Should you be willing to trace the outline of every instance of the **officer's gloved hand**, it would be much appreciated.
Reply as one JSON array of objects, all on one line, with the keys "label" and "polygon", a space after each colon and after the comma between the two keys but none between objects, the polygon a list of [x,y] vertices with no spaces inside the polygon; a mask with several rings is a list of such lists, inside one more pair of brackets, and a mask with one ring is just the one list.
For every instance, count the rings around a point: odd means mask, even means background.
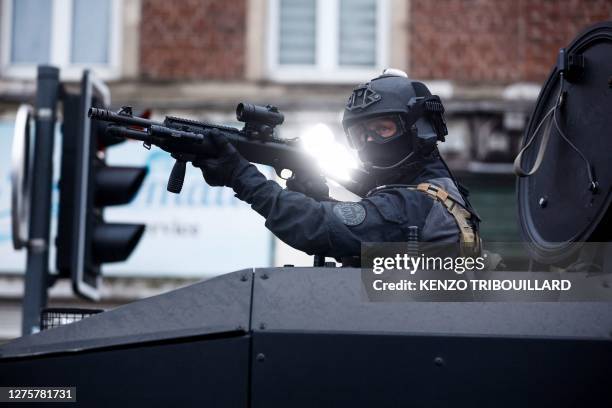
[{"label": "officer's gloved hand", "polygon": [[235,148],[229,142],[225,136],[220,133],[216,128],[209,132],[208,136],[211,146],[211,151],[209,151],[206,157],[199,157],[192,161],[193,166],[201,169],[204,178],[207,183],[212,186],[224,186],[233,187],[237,177],[244,168],[250,166],[250,162],[243,158]]},{"label": "officer's gloved hand", "polygon": [[327,186],[325,178],[319,175],[312,174],[294,173],[294,175],[286,181],[286,186],[288,190],[299,192],[308,196],[318,201],[322,201],[331,200],[329,193],[329,187]]}]

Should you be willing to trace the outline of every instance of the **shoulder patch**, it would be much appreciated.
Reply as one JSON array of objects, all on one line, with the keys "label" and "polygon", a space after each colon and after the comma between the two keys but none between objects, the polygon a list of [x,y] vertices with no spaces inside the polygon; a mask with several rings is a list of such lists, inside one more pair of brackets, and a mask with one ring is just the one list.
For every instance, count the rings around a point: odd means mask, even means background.
[{"label": "shoulder patch", "polygon": [[355,226],[361,224],[365,220],[366,214],[366,210],[364,206],[359,203],[347,202],[339,203],[333,206],[333,213],[345,224],[351,226]]}]

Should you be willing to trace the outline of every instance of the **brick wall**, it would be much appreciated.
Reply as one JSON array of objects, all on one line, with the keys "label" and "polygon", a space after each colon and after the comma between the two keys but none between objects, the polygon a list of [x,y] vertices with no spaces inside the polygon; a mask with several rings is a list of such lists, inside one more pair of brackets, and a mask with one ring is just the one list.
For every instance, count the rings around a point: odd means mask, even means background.
[{"label": "brick wall", "polygon": [[592,23],[612,19],[612,0],[516,0],[411,0],[410,19],[410,71],[412,76],[427,79],[448,79],[468,83],[472,82],[507,83],[519,81],[530,81],[541,82],[548,74],[555,60],[558,49],[566,45],[578,32]]},{"label": "brick wall", "polygon": [[[466,83],[508,83],[520,81],[540,82],[545,78],[556,58],[557,49],[568,43],[580,30],[594,22],[612,19],[612,0],[410,0],[410,72],[412,76],[427,79],[449,79]],[[142,0],[142,15],[140,29],[140,72],[144,78],[160,80],[187,79],[216,80],[244,79],[246,47],[246,0]]]},{"label": "brick wall", "polygon": [[201,79],[206,80],[219,79],[223,80],[241,78],[244,74],[246,15],[246,0],[143,0],[140,30],[140,72],[144,78],[163,80],[180,79]]}]

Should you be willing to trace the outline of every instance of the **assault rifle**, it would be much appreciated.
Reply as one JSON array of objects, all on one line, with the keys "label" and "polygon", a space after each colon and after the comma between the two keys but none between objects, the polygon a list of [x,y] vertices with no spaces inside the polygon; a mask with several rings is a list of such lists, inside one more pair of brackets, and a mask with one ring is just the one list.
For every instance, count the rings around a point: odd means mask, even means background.
[{"label": "assault rifle", "polygon": [[[162,123],[134,116],[131,107],[123,107],[116,113],[110,110],[93,107],[89,109],[88,115],[92,120],[110,122],[105,129],[106,136],[132,139],[143,141],[144,146],[149,149],[154,145],[168,152],[176,160],[168,180],[167,191],[180,194],[183,184],[187,163],[199,157],[209,156],[214,149],[207,135],[214,129],[220,131],[239,152],[244,157],[251,162],[270,166],[274,168],[279,177],[283,178],[285,170],[291,170],[292,177],[306,179],[310,176],[323,175],[311,156],[300,145],[299,139],[285,139],[274,136],[274,128],[284,122],[284,115],[274,106],[262,106],[246,103],[239,103],[236,110],[237,119],[245,124],[243,129],[169,116]],[[343,185],[350,190],[357,187],[357,183],[342,181]]]}]

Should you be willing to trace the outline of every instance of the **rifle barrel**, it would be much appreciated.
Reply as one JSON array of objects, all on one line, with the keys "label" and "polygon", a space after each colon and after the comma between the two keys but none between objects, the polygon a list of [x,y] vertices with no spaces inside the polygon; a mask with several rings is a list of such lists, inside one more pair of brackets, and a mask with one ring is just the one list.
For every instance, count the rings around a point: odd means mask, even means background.
[{"label": "rifle barrel", "polygon": [[138,126],[147,128],[158,123],[150,120],[138,117],[130,116],[123,114],[119,114],[107,109],[91,107],[88,112],[88,116],[93,119],[104,121],[111,122],[124,125],[134,126]]}]

